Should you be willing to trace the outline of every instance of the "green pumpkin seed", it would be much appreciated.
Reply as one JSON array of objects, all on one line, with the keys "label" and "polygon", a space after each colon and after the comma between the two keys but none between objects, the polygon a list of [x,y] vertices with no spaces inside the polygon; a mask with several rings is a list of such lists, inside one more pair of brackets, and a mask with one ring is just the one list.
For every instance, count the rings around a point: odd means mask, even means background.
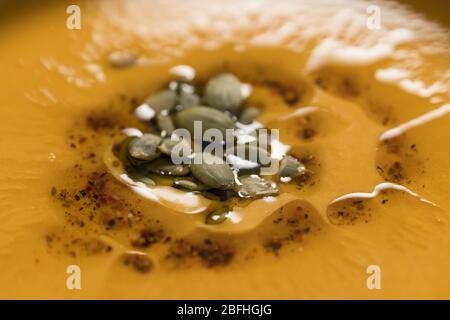
[{"label": "green pumpkin seed", "polygon": [[189,92],[183,91],[182,91],[179,96],[179,103],[183,110],[200,104],[200,98],[197,94]]},{"label": "green pumpkin seed", "polygon": [[215,225],[220,224],[227,220],[230,209],[228,206],[225,206],[221,208],[207,214],[205,218],[205,224],[211,225]]},{"label": "green pumpkin seed", "polygon": [[184,140],[181,141],[173,140],[170,138],[164,138],[162,142],[159,147],[159,150],[164,154],[168,156],[171,156],[172,151],[176,145],[177,145],[180,143],[184,143]]},{"label": "green pumpkin seed", "polygon": [[140,137],[133,138],[128,145],[128,149],[129,155],[133,158],[140,160],[150,161],[155,159],[160,156],[160,152],[158,148],[161,141],[160,137],[153,134],[145,134]]},{"label": "green pumpkin seed", "polygon": [[233,189],[235,185],[235,178],[233,172],[228,164],[227,164],[221,159],[213,155],[207,153],[203,153],[200,155],[202,162],[201,164],[195,164],[195,163],[191,165],[191,171],[194,177],[209,187],[212,188],[223,190]]},{"label": "green pumpkin seed", "polygon": [[303,164],[299,162],[296,158],[292,157],[293,156],[286,155],[281,161],[279,170],[278,175],[277,173],[279,179],[284,178],[293,178],[298,176],[304,173],[305,172],[305,168]]},{"label": "green pumpkin seed", "polygon": [[261,111],[258,108],[254,107],[250,107],[243,110],[240,116],[239,121],[244,124],[249,124],[253,122],[259,115]]},{"label": "green pumpkin seed", "polygon": [[[270,159],[271,161],[270,155],[268,151],[254,144],[240,144],[232,148],[226,149],[226,154],[229,155],[231,154],[236,156],[240,159],[248,161],[255,163],[255,168],[257,168],[261,165],[266,165],[270,164]],[[241,168],[238,165],[237,169],[249,169],[253,169],[251,168],[243,167]]]},{"label": "green pumpkin seed", "polygon": [[174,147],[179,143],[181,142],[174,140],[173,140],[170,138],[166,138],[162,140],[162,141],[158,148],[159,148],[160,152],[168,156],[171,156],[171,153]]},{"label": "green pumpkin seed", "polygon": [[[159,147],[159,150],[164,154],[170,157],[172,157],[172,153],[175,147],[179,145],[179,146],[176,151],[179,151],[174,155],[183,158],[185,158],[191,154],[192,152],[191,143],[184,139],[180,140],[177,140],[169,138],[165,138],[162,142]],[[186,154],[183,154],[184,151],[186,151]]]},{"label": "green pumpkin seed", "polygon": [[218,195],[212,192],[208,191],[204,191],[200,194],[203,196],[208,199],[215,201],[221,201],[221,197]]},{"label": "green pumpkin seed", "polygon": [[[262,167],[271,163],[270,151],[253,142],[242,129],[244,139],[234,139],[239,143],[235,148],[226,150],[227,161],[234,154],[233,168],[222,159],[208,152],[204,149],[209,141],[202,141],[203,153],[197,154],[194,163],[190,165],[176,164],[170,158],[175,149],[189,150],[189,154],[180,156],[192,158],[191,141],[169,139],[175,128],[185,128],[194,136],[194,121],[201,121],[203,133],[209,129],[218,129],[225,139],[227,129],[237,129],[236,116],[245,98],[242,92],[242,83],[233,74],[221,74],[209,80],[204,89],[204,100],[208,106],[199,106],[200,99],[193,84],[184,80],[176,80],[171,82],[168,89],[159,92],[146,99],[144,107],[151,111],[152,117],[156,116],[156,122],[165,139],[153,134],[145,134],[140,137],[132,137],[115,149],[115,153],[121,160],[131,178],[150,186],[165,185],[197,193],[214,200],[215,204],[239,197],[250,200],[270,196],[276,196],[279,192],[276,183],[262,178],[258,175]],[[280,163],[280,169],[276,176],[284,182],[281,178],[298,176],[305,170],[304,166],[293,157],[287,156]],[[229,212],[229,207],[223,207],[208,214],[205,218],[206,224],[217,224],[225,221]],[[239,121],[243,124],[251,124],[259,115],[261,110],[255,107],[246,107],[240,114]],[[238,185],[236,183],[236,172],[240,175]],[[202,160],[199,164],[198,157]],[[179,148],[180,144],[186,144]]]},{"label": "green pumpkin seed", "polygon": [[244,100],[241,89],[242,85],[238,78],[231,74],[221,74],[209,80],[205,88],[205,95],[204,99],[207,104],[215,108],[222,110],[228,110],[233,112],[237,112],[241,105]]},{"label": "green pumpkin seed", "polygon": [[143,103],[148,105],[154,110],[156,114],[158,114],[162,111],[167,110],[165,111],[170,111],[176,106],[177,102],[177,94],[174,92],[170,90],[164,90],[147,98]]},{"label": "green pumpkin seed", "polygon": [[194,133],[194,121],[201,121],[202,127],[203,132],[209,129],[217,129],[221,131],[224,138],[226,133],[226,129],[235,129],[235,124],[231,118],[227,114],[217,110],[208,107],[200,106],[196,106],[179,112],[175,116],[175,123],[177,128],[184,128],[188,130],[193,137]]},{"label": "green pumpkin seed", "polygon": [[[234,189],[230,190],[209,189],[208,189],[207,191],[202,193],[206,198],[223,202],[237,196],[237,194]],[[207,195],[205,194],[208,193]]]},{"label": "green pumpkin seed", "polygon": [[195,93],[195,88],[189,80],[177,79],[179,80],[174,80],[169,83],[168,88],[173,91],[177,93],[177,94],[181,94],[183,92]]},{"label": "green pumpkin seed", "polygon": [[240,178],[241,185],[238,193],[241,197],[246,198],[258,198],[277,195],[279,191],[275,183],[269,181],[262,178],[257,175],[252,175],[246,176]]},{"label": "green pumpkin seed", "polygon": [[138,172],[142,171],[142,166],[149,162],[149,160],[142,160],[134,158],[130,155],[128,155],[127,158],[126,166],[126,170],[130,172]]},{"label": "green pumpkin seed", "polygon": [[208,187],[200,182],[193,179],[185,178],[181,178],[175,180],[173,185],[174,187],[191,191],[203,191],[209,189]]},{"label": "green pumpkin seed", "polygon": [[185,165],[181,165],[173,164],[169,159],[165,158],[160,158],[148,163],[143,167],[150,172],[162,175],[175,176],[184,176],[189,175],[190,171],[189,167]]},{"label": "green pumpkin seed", "polygon": [[175,129],[174,124],[171,117],[165,113],[163,112],[164,113],[159,113],[156,117],[156,121],[157,125],[162,132],[164,132],[164,135],[171,135],[172,133]]}]

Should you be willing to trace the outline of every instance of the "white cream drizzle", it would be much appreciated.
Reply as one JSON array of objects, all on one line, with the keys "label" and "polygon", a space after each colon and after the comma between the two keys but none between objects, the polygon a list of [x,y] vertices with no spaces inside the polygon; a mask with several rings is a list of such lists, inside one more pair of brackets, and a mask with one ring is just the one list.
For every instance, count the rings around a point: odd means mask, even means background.
[{"label": "white cream drizzle", "polygon": [[140,137],[144,134],[138,129],[134,128],[126,128],[121,131],[121,133],[124,135],[130,137]]},{"label": "white cream drizzle", "polygon": [[291,147],[289,145],[283,144],[280,140],[276,139],[271,141],[271,158],[275,159],[280,160],[284,157],[283,156],[287,154]]},{"label": "white cream drizzle", "polygon": [[277,197],[271,196],[266,197],[262,198],[262,202],[263,201],[267,203],[275,203],[277,201]]},{"label": "white cream drizzle", "polygon": [[241,215],[234,211],[229,211],[225,216],[233,223],[239,223],[243,220],[242,219]]},{"label": "white cream drizzle", "polygon": [[244,159],[241,158],[232,154],[228,154],[226,157],[227,161],[227,163],[231,165],[234,168],[232,169],[241,170],[257,168],[259,165],[258,163],[254,162]]},{"label": "white cream drizzle", "polygon": [[397,84],[399,81],[404,79],[410,76],[410,71],[402,69],[396,68],[388,68],[384,69],[378,69],[375,73],[375,79],[381,82],[388,83],[392,83]]},{"label": "white cream drizzle", "polygon": [[445,115],[450,112],[450,104],[445,104],[440,107],[422,115],[403,124],[397,127],[390,129],[383,133],[380,137],[380,141],[385,141],[399,136],[403,134],[407,131],[441,117]]},{"label": "white cream drizzle", "polygon": [[411,94],[424,98],[430,98],[429,101],[434,104],[441,103],[443,99],[433,96],[440,93],[445,93],[447,89],[443,83],[439,81],[435,81],[434,83],[427,87],[423,81],[419,79],[414,80],[410,78],[411,72],[407,70],[396,68],[387,68],[385,69],[378,69],[375,73],[375,79],[381,82],[386,83],[393,84],[397,86],[404,91]]},{"label": "white cream drizzle", "polygon": [[436,207],[434,203],[421,197],[421,196],[407,188],[401,185],[385,182],[387,183],[382,183],[377,185],[371,193],[366,193],[362,192],[346,194],[332,201],[331,204],[345,200],[350,199],[360,198],[369,199],[374,198],[379,195],[382,191],[391,189],[405,192],[410,195],[417,198],[421,201]]},{"label": "white cream drizzle", "polygon": [[241,94],[245,100],[247,98],[251,95],[253,88],[252,90],[252,86],[249,84],[245,83],[241,85]]},{"label": "white cream drizzle", "polygon": [[414,39],[414,33],[408,29],[400,28],[388,32],[386,36],[380,39],[377,44],[371,47],[352,46],[334,38],[328,37],[321,41],[312,52],[307,63],[306,68],[306,72],[312,72],[329,65],[358,66],[368,65],[387,58],[393,54],[397,46],[410,41]]},{"label": "white cream drizzle", "polygon": [[320,109],[316,106],[306,106],[295,110],[294,112],[290,113],[287,115],[280,117],[280,120],[284,121],[287,120],[298,117],[301,117],[312,113]]},{"label": "white cream drizzle", "polygon": [[170,208],[176,209],[176,207],[183,208],[183,212],[189,214],[196,214],[202,212],[208,207],[201,197],[191,192],[184,192],[171,187],[149,187],[143,183],[135,181],[126,174],[124,173],[120,175],[120,179],[129,186],[131,190],[140,196],[151,201],[163,203],[170,203]]},{"label": "white cream drizzle", "polygon": [[144,121],[148,121],[152,119],[155,115],[155,111],[149,105],[144,103],[136,108],[134,112],[134,114],[139,120]]},{"label": "white cream drizzle", "polygon": [[196,73],[195,69],[190,66],[186,65],[177,65],[170,69],[170,73],[179,78],[186,79],[184,80],[191,81],[195,79]]},{"label": "white cream drizzle", "polygon": [[263,126],[260,122],[254,121],[248,125],[237,122],[236,125],[237,129],[233,133],[237,140],[237,144],[243,144],[250,143],[256,141],[255,131],[258,129],[263,128]]},{"label": "white cream drizzle", "polygon": [[288,183],[292,181],[292,178],[290,177],[280,177],[280,182],[284,183]]},{"label": "white cream drizzle", "polygon": [[438,81],[434,82],[431,86],[427,87],[423,81],[419,80],[402,79],[398,84],[400,88],[407,92],[424,98],[428,98],[437,93],[442,93],[446,91],[445,87],[442,83]]},{"label": "white cream drizzle", "polygon": [[238,132],[238,134],[243,133],[251,133],[260,128],[262,128],[264,127],[261,123],[257,121],[253,121],[253,122],[249,124],[245,124],[238,122],[236,122],[236,127],[240,130],[242,130],[242,132]]},{"label": "white cream drizzle", "polygon": [[438,104],[443,102],[444,100],[442,98],[438,97],[432,97],[431,99],[430,97],[430,102],[433,104]]}]

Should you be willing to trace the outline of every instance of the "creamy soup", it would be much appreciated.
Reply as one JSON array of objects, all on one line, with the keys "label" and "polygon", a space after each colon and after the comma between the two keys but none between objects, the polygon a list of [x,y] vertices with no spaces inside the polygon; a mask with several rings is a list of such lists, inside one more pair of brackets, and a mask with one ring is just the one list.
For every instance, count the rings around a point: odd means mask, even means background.
[{"label": "creamy soup", "polygon": [[[43,3],[28,8],[5,4],[0,41],[1,81],[0,92],[1,113],[0,198],[0,297],[5,298],[295,299],[334,298],[450,298],[450,194],[450,104],[449,100],[450,54],[448,29],[395,2],[333,1],[173,1],[80,1],[76,7],[65,1]],[[201,99],[208,79],[229,72],[241,81],[246,95],[240,111],[254,106],[259,111],[254,122],[265,128],[279,130],[279,140],[272,141],[271,150],[282,150],[305,166],[301,175],[287,181],[276,180],[278,193],[254,199],[210,197],[206,194],[174,188],[172,177],[152,175],[158,186],[139,184],[127,176],[113,147],[131,134],[155,132],[154,123],[138,112],[146,98],[168,88],[179,75],[189,78]],[[225,219],[210,217],[218,205],[228,205]]]}]

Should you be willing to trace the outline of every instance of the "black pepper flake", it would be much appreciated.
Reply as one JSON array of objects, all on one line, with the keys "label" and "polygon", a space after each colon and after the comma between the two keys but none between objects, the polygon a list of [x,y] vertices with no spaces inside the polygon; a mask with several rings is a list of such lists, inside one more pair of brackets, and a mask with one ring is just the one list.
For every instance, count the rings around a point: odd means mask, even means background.
[{"label": "black pepper flake", "polygon": [[141,230],[134,238],[131,243],[134,247],[142,248],[146,248],[159,242],[164,239],[164,233],[162,229],[158,229],[154,230],[150,228],[146,228],[148,229]]},{"label": "black pepper flake", "polygon": [[303,139],[308,140],[315,136],[316,135],[316,131],[314,129],[310,128],[305,128],[302,133],[302,135]]},{"label": "black pepper flake", "polygon": [[135,271],[142,273],[148,273],[153,267],[153,263],[150,258],[146,255],[142,254],[136,254],[128,253],[130,254],[125,254],[122,258],[123,263],[124,265],[132,267]]},{"label": "black pepper flake", "polygon": [[278,240],[270,240],[264,244],[264,248],[269,251],[273,252],[276,255],[278,255],[280,250],[282,247],[282,242]]},{"label": "black pepper flake", "polygon": [[114,219],[111,219],[107,221],[107,225],[112,228],[113,227],[115,226],[116,222]]}]

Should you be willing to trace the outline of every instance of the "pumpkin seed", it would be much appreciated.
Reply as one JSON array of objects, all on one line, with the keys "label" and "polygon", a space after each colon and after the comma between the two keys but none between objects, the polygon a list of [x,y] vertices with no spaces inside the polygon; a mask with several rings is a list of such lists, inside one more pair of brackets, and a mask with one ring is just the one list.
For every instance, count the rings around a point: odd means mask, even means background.
[{"label": "pumpkin seed", "polygon": [[170,82],[168,86],[170,90],[171,90],[177,93],[177,94],[181,94],[183,92],[188,92],[193,93],[195,92],[195,88],[191,83],[189,80],[177,79],[179,80],[174,80]]},{"label": "pumpkin seed", "polygon": [[[234,190],[224,190],[214,189],[210,189],[205,192],[202,193],[206,198],[223,202],[228,200],[238,195],[237,194]],[[204,194],[209,193],[206,195]]]},{"label": "pumpkin seed", "polygon": [[202,127],[203,132],[209,129],[219,129],[222,133],[223,137],[225,137],[226,129],[231,129],[235,128],[235,124],[231,118],[227,114],[217,110],[203,106],[197,106],[178,112],[175,116],[175,123],[177,128],[186,128],[194,137],[194,121],[201,121]]},{"label": "pumpkin seed", "polygon": [[238,193],[241,197],[246,198],[258,198],[277,195],[279,191],[275,183],[269,181],[262,178],[257,175],[252,175],[246,176],[240,178],[241,185]]},{"label": "pumpkin seed", "polygon": [[162,140],[162,141],[158,148],[159,148],[160,152],[168,156],[171,156],[171,153],[174,147],[179,143],[181,142],[174,140],[173,140],[170,138],[166,138]]},{"label": "pumpkin seed", "polygon": [[177,94],[174,92],[170,90],[165,90],[160,92],[145,99],[144,104],[146,104],[152,108],[156,114],[157,114],[164,110],[169,111],[173,109],[176,106],[177,102]]},{"label": "pumpkin seed", "polygon": [[221,208],[207,214],[205,218],[205,224],[212,225],[220,224],[227,220],[230,209],[228,206],[225,206]]},{"label": "pumpkin seed", "polygon": [[172,133],[175,129],[174,124],[171,117],[165,112],[161,112],[163,113],[159,113],[156,117],[156,121],[157,125],[162,132],[164,132],[164,135],[171,135]]},{"label": "pumpkin seed", "polygon": [[130,155],[128,153],[126,165],[126,170],[130,172],[138,172],[142,171],[141,167],[147,163],[148,163],[148,160],[142,160],[134,158]]},{"label": "pumpkin seed", "polygon": [[207,104],[215,108],[222,110],[228,110],[234,112],[238,111],[244,99],[242,95],[241,87],[242,85],[238,78],[231,74],[225,73],[212,78],[207,83],[205,89],[205,95],[204,99]]},{"label": "pumpkin seed", "polygon": [[[215,204],[233,199],[232,201],[252,201],[251,199],[277,195],[279,191],[276,183],[259,177],[260,169],[271,162],[270,149],[266,149],[261,143],[261,136],[253,137],[253,128],[251,138],[248,130],[261,111],[255,107],[246,107],[240,114],[238,122],[239,109],[246,98],[243,92],[243,85],[237,77],[231,74],[221,74],[208,81],[203,92],[206,106],[199,105],[201,100],[194,85],[187,79],[180,79],[171,81],[167,90],[161,91],[147,98],[141,107],[145,107],[145,122],[156,116],[156,123],[165,139],[153,134],[145,134],[140,137],[132,137],[115,148],[115,153],[123,163],[126,171],[135,180],[150,186],[165,185],[200,194],[214,200]],[[193,154],[190,140],[170,138],[176,128],[186,129],[194,136],[194,121],[201,121],[203,133],[209,129],[218,129],[226,138],[226,130],[240,128],[242,132],[234,137],[235,147],[224,150],[228,161],[232,157],[231,166],[219,156],[207,151],[206,146],[213,142],[208,139],[201,140],[202,152],[195,154],[194,163],[190,165],[180,164],[171,156],[177,150],[178,156],[192,160]],[[278,179],[299,175],[305,170],[304,166],[293,157],[285,156],[281,162],[280,170],[277,174]],[[206,224],[218,224],[226,220],[230,209],[226,206],[209,213],[205,218]],[[223,143],[220,146],[222,152],[228,145]],[[237,200],[238,196],[249,200]],[[236,181],[238,172],[240,181]]]},{"label": "pumpkin seed", "polygon": [[183,189],[191,191],[203,191],[209,189],[208,187],[200,182],[193,179],[185,178],[179,178],[181,179],[176,179],[173,184],[174,187]]},{"label": "pumpkin seed", "polygon": [[120,153],[119,158],[122,163],[123,167],[127,173],[132,174],[143,175],[144,173],[141,167],[144,164],[148,162],[149,161],[137,159],[132,157],[129,152],[129,143],[136,138],[130,137],[128,137],[122,144]]},{"label": "pumpkin seed", "polygon": [[180,110],[192,107],[192,106],[199,105],[200,101],[200,97],[195,93],[195,88],[192,84],[185,80],[174,80],[169,83],[169,89],[176,93],[178,102],[177,110]]},{"label": "pumpkin seed", "polygon": [[305,168],[303,164],[299,162],[296,158],[292,157],[293,156],[286,155],[281,161],[279,170],[278,175],[277,173],[279,179],[284,178],[293,178],[298,176],[304,173],[305,172]]},{"label": "pumpkin seed", "polygon": [[270,164],[270,159],[271,161],[270,155],[268,151],[254,144],[240,144],[232,148],[226,150],[226,155],[235,155],[239,159],[252,162],[256,166],[248,167],[251,163],[242,163],[240,168],[238,163],[237,165],[237,169],[251,169],[259,167],[261,165],[266,165]]},{"label": "pumpkin seed", "polygon": [[202,161],[199,165],[195,163],[191,165],[191,171],[194,177],[209,187],[218,189],[223,190],[233,189],[235,185],[235,178],[233,172],[228,164],[227,164],[221,159],[213,155],[207,153],[203,153],[199,155]]},{"label": "pumpkin seed", "polygon": [[244,124],[249,124],[253,122],[259,115],[261,111],[258,108],[254,107],[250,107],[243,110],[240,116],[240,120],[239,121]]},{"label": "pumpkin seed", "polygon": [[155,160],[146,164],[145,169],[152,173],[163,175],[174,176],[184,176],[189,175],[190,171],[189,167],[185,165],[181,165],[173,164],[169,159],[165,158],[159,158]]},{"label": "pumpkin seed", "polygon": [[204,191],[200,194],[203,196],[208,199],[215,201],[221,201],[221,197],[218,195],[212,192],[208,191]]},{"label": "pumpkin seed", "polygon": [[168,156],[171,156],[172,152],[175,147],[176,146],[181,143],[182,145],[190,148],[190,143],[183,139],[181,140],[177,140],[170,138],[165,138],[166,139],[163,139],[161,145],[160,143],[159,149],[162,153]]},{"label": "pumpkin seed", "polygon": [[153,134],[145,134],[140,137],[136,137],[132,139],[128,145],[128,151],[131,157],[140,160],[150,161],[155,159],[160,156],[160,152],[158,148],[161,141],[160,137]]},{"label": "pumpkin seed", "polygon": [[189,92],[183,91],[182,91],[179,96],[179,103],[182,108],[185,109],[198,105],[199,105],[200,101],[200,97],[197,94]]}]

